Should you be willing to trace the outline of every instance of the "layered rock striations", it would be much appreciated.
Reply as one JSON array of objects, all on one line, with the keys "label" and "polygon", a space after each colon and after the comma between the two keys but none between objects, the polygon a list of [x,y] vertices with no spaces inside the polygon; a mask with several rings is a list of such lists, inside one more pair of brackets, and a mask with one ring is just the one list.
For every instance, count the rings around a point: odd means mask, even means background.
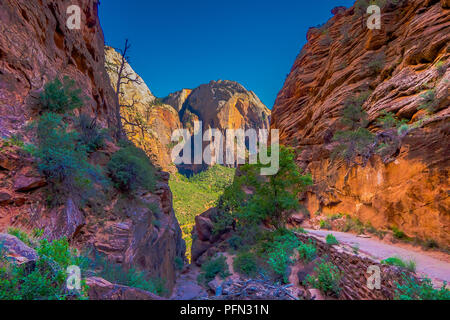
[{"label": "layered rock striations", "polygon": [[[449,169],[450,165],[449,141],[449,90],[450,22],[449,7],[446,1],[389,1],[382,7],[381,30],[370,30],[365,26],[368,15],[364,15],[365,9],[359,0],[353,8],[332,10],[335,16],[320,28],[311,28],[306,36],[308,41],[297,58],[278,96],[272,112],[272,128],[280,129],[280,141],[295,148],[301,152],[297,160],[300,166],[313,174],[315,185],[307,194],[305,202],[310,212],[337,213],[348,213],[377,228],[396,227],[412,237],[437,241],[445,246],[450,245],[450,229]],[[344,161],[330,161],[331,152],[337,143],[332,140],[335,133],[342,129],[341,120],[344,101],[360,93],[368,91],[369,95],[362,108],[368,113],[369,128],[373,133],[378,131],[377,120],[385,112],[392,112],[409,125],[409,131],[389,161],[374,155],[366,166],[348,166]],[[432,103],[432,112],[423,109],[424,103]]]}]

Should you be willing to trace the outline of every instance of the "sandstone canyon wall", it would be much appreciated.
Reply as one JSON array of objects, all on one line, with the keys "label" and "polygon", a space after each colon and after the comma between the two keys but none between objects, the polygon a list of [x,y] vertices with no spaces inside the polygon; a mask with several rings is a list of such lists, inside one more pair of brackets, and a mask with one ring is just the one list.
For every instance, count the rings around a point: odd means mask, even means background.
[{"label": "sandstone canyon wall", "polygon": [[[280,142],[295,147],[300,153],[297,159],[299,166],[312,173],[315,185],[306,195],[305,203],[311,214],[319,211],[325,213],[347,213],[377,228],[389,228],[394,226],[405,232],[408,236],[434,240],[445,246],[450,246],[450,209],[449,188],[450,142],[449,103],[450,10],[448,1],[433,1],[411,0],[407,1],[388,1],[382,9],[381,30],[370,30],[365,26],[368,15],[364,15],[358,6],[360,0],[351,8],[338,7],[333,10],[334,16],[322,27],[311,28],[306,36],[308,41],[297,58],[278,96],[272,112],[272,128],[280,129]],[[373,156],[365,167],[359,166],[348,167],[343,161],[330,161],[330,154],[336,143],[332,138],[337,130],[341,129],[340,122],[344,101],[362,91],[369,91],[370,95],[363,105],[369,116],[369,130],[377,131],[376,121],[384,111],[391,112],[408,123],[410,129],[391,159],[384,161],[379,156]],[[420,108],[430,90],[433,94],[434,111],[429,114]]]},{"label": "sandstone canyon wall", "polygon": [[[81,205],[69,198],[64,206],[49,208],[45,202],[46,196],[42,189],[46,184],[45,178],[37,173],[35,160],[17,147],[4,143],[0,141],[0,232],[12,226],[30,231],[36,228],[43,229],[45,236],[51,240],[65,236],[71,244],[81,249],[91,249],[104,254],[113,262],[145,271],[150,276],[163,278],[169,290],[173,287],[176,271],[175,263],[176,257],[183,260],[185,247],[180,228],[172,207],[172,195],[167,183],[169,175],[163,172],[157,172],[157,186],[154,192],[141,194],[136,201],[123,203],[124,195],[116,191],[98,198],[98,207]],[[39,116],[39,95],[46,83],[58,77],[68,76],[76,81],[87,99],[82,111],[97,116],[98,123],[105,128],[112,123],[116,103],[105,65],[104,40],[97,13],[99,1],[79,0],[64,1],[56,0],[1,0],[0,6],[0,138],[6,138],[20,133],[26,142],[30,142],[29,131],[24,128]],[[104,168],[111,156],[119,148],[112,142],[108,142],[106,146],[89,155],[89,163]],[[78,4],[82,11],[81,30],[69,30],[66,25],[68,5]],[[153,98],[149,92],[149,102]]]}]

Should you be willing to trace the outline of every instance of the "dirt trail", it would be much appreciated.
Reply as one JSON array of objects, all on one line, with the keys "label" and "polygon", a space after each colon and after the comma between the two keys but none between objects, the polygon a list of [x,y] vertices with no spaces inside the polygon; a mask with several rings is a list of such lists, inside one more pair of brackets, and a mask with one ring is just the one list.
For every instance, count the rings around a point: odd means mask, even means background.
[{"label": "dirt trail", "polygon": [[404,248],[394,244],[388,244],[372,238],[363,238],[353,234],[335,231],[306,229],[307,232],[315,236],[324,237],[328,234],[333,234],[339,242],[352,246],[358,243],[360,251],[373,257],[382,260],[394,256],[398,256],[405,260],[412,260],[416,262],[416,269],[418,274],[426,275],[433,280],[437,280],[439,282],[445,281],[450,283],[450,263],[447,261],[430,256],[433,255],[424,251],[420,252]]}]

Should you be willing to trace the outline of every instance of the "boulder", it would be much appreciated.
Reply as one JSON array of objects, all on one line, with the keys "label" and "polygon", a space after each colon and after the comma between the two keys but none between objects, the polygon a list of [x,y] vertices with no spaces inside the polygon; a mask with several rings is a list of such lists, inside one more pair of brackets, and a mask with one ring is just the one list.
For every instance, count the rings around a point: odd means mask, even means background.
[{"label": "boulder", "polygon": [[162,300],[164,299],[155,294],[138,288],[135,288],[122,285],[114,284],[102,278],[96,277],[91,277],[86,279],[86,283],[89,287],[88,294],[90,300]]},{"label": "boulder", "polygon": [[192,260],[192,261],[196,261],[201,255],[209,249],[212,245],[211,243],[199,240],[200,239],[195,239],[192,244],[191,254]]},{"label": "boulder", "polygon": [[211,239],[213,227],[212,221],[209,219],[200,215],[195,217],[195,221],[196,229],[198,237],[201,241],[208,241]]},{"label": "boulder", "polygon": [[14,183],[14,190],[17,192],[25,192],[33,190],[42,187],[46,185],[46,182],[44,178],[40,176],[31,176],[19,175],[15,178]]},{"label": "boulder", "polygon": [[11,198],[12,200],[12,196],[11,194],[8,190],[0,189],[0,205],[3,204],[10,202]]},{"label": "boulder", "polygon": [[29,263],[33,264],[38,259],[38,255],[35,250],[31,248],[24,243],[16,237],[8,234],[0,233],[0,251],[1,255],[6,255],[7,259],[12,261],[18,264],[29,264]]},{"label": "boulder", "polygon": [[66,201],[66,205],[59,208],[55,208],[49,212],[49,216],[46,222],[45,231],[44,235],[50,240],[58,239],[63,237],[67,237],[70,241],[77,233],[81,227],[85,225],[85,219],[84,215],[78,208],[74,201],[70,198]]}]

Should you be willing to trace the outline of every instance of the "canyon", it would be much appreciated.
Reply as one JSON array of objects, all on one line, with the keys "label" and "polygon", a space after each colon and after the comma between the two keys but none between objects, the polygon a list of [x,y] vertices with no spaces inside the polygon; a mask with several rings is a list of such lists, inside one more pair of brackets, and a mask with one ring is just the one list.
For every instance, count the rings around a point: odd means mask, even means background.
[{"label": "canyon", "polygon": [[[441,261],[433,271],[433,282],[446,280],[450,244],[449,153],[450,1],[385,1],[382,7],[382,29],[377,31],[366,28],[358,0],[352,8],[337,7],[332,10],[333,17],[323,25],[309,29],[306,44],[297,57],[271,111],[264,105],[255,93],[235,81],[219,80],[180,90],[161,98],[156,97],[127,60],[124,66],[125,72],[136,80],[117,88],[117,68],[123,58],[116,49],[106,46],[98,15],[99,1],[73,0],[82,10],[82,30],[71,30],[66,25],[67,1],[47,0],[37,1],[5,0],[0,3],[0,224],[0,237],[7,245],[8,257],[32,268],[37,258],[36,251],[8,232],[13,228],[30,234],[41,229],[41,237],[53,241],[65,238],[71,246],[88,255],[101,254],[111,264],[127,270],[139,270],[147,279],[161,279],[166,292],[159,294],[92,275],[86,279],[90,299],[120,300],[199,299],[280,299],[295,300],[332,299],[394,299],[406,272],[413,280],[426,275],[422,261]],[[195,121],[203,121],[203,131],[214,127],[223,133],[228,129],[279,129],[281,143],[294,153],[295,167],[313,179],[299,194],[300,209],[289,211],[288,229],[278,230],[265,218],[256,228],[270,239],[286,231],[291,238],[281,238],[279,253],[290,240],[297,246],[314,243],[316,256],[310,261],[301,261],[298,252],[286,258],[290,262],[276,282],[266,274],[261,278],[245,276],[236,269],[236,256],[254,253],[251,246],[237,249],[240,240],[236,232],[237,218],[223,229],[217,229],[224,209],[234,205],[226,202],[230,190],[244,199],[238,204],[244,206],[257,188],[244,184],[232,189],[242,176],[245,168],[237,166],[235,173],[205,165],[174,165],[171,158],[173,131],[184,128],[193,133]],[[111,135],[101,147],[88,153],[87,163],[106,173],[116,154],[126,146],[112,137],[119,110],[126,139],[142,150],[154,166],[155,188],[136,191],[133,197],[115,184],[102,190],[95,201],[80,201],[74,194],[56,206],[49,206],[49,184],[27,147],[36,144],[35,122],[44,114],[39,105],[47,83],[66,76],[74,80],[84,97],[82,107],[74,111],[74,117],[89,116],[98,127]],[[335,157],[333,151],[340,144],[335,135],[346,128],[342,121],[347,103],[360,95],[366,96],[360,105],[367,116],[366,129],[378,137],[384,133],[378,121],[389,113],[402,124],[404,131],[387,154],[372,153],[365,161],[352,163]],[[384,251],[376,256],[351,246],[361,236],[335,233],[343,243],[330,244],[321,225],[328,222],[331,229],[342,226],[347,221],[355,221],[383,235],[385,243],[392,234],[437,246],[441,251],[419,252],[418,273],[380,261],[388,258],[386,251],[404,253],[395,242],[381,245]],[[214,175],[225,195],[211,199],[180,228],[180,218],[174,210],[174,195],[171,188],[182,179],[178,192],[187,191],[188,176],[200,177],[201,172]],[[304,280],[318,272],[314,267],[326,259],[342,274],[340,296],[307,287]],[[380,291],[372,291],[366,287],[369,276],[366,271],[374,265],[384,272]],[[222,262],[231,272],[215,273],[211,279],[205,276],[209,263]],[[359,241],[372,251],[378,240]],[[253,236],[254,226],[249,224],[245,235]],[[275,256],[270,259],[273,264],[283,257]],[[177,205],[182,208],[186,203],[176,199]],[[75,127],[75,123],[68,121],[67,128]]]}]

